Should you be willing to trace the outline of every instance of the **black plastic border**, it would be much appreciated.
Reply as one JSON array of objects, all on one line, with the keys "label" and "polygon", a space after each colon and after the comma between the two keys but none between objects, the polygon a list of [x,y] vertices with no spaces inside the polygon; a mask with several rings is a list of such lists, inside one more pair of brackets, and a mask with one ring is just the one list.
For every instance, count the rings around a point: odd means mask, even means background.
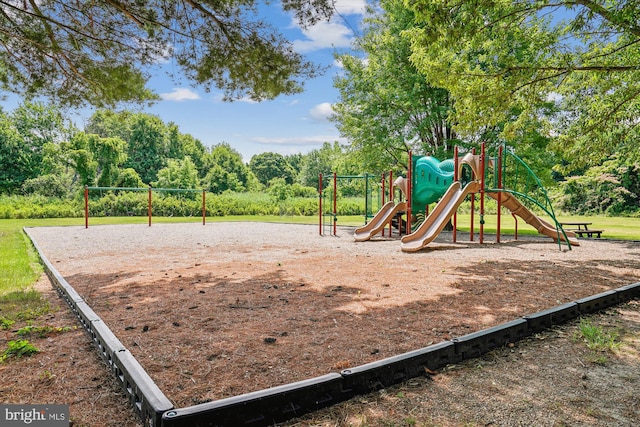
[{"label": "black plastic border", "polygon": [[26,229],[23,229],[36,249],[43,263],[46,273],[60,295],[67,303],[95,344],[100,355],[116,378],[122,389],[129,399],[132,406],[145,426],[158,427],[162,426],[162,416],[166,411],[173,409],[173,405],[157,386],[142,367],[100,318],[55,268],[48,260],[35,240]]},{"label": "black plastic border", "polygon": [[131,403],[145,425],[156,427],[241,426],[254,427],[271,426],[360,395],[391,386],[451,364],[478,357],[484,353],[584,315],[608,308],[629,300],[640,298],[640,282],[573,301],[480,331],[378,361],[310,379],[185,408],[174,408],[133,356],[94,312],[48,261],[31,235],[25,230],[41,258],[50,279],[92,338],[100,354],[128,396]]}]

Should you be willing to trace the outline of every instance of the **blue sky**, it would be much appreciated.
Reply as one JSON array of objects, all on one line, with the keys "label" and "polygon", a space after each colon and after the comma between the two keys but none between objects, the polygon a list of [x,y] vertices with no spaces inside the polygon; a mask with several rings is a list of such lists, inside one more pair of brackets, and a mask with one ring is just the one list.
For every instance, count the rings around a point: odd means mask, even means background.
[{"label": "blue sky", "polygon": [[327,118],[331,113],[331,104],[338,100],[338,92],[333,86],[333,77],[341,71],[333,56],[336,50],[343,52],[350,46],[359,27],[365,8],[366,0],[335,0],[337,12],[330,22],[322,22],[304,31],[299,28],[292,17],[283,13],[277,4],[269,8],[267,19],[293,43],[295,49],[309,60],[323,66],[329,67],[323,76],[306,82],[304,92],[296,95],[279,97],[274,100],[257,103],[246,100],[223,102],[221,93],[214,89],[208,94],[202,89],[178,85],[162,74],[155,75],[149,86],[162,96],[162,101],[142,111],[160,116],[165,122],[174,121],[179,127],[181,132],[191,134],[206,146],[227,142],[241,154],[247,163],[254,154],[271,151],[282,154],[305,153],[320,146],[325,142],[342,141],[336,128]]}]

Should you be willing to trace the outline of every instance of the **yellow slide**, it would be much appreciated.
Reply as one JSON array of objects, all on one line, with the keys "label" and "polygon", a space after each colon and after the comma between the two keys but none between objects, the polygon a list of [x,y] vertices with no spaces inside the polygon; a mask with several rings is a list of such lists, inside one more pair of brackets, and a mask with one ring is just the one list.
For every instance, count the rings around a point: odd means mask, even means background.
[{"label": "yellow slide", "polygon": [[414,252],[423,248],[437,237],[452,216],[468,194],[480,191],[480,183],[473,181],[462,187],[460,181],[455,181],[442,197],[433,210],[415,232],[401,238],[401,249],[405,252]]},{"label": "yellow slide", "polygon": [[[511,193],[501,192],[494,192],[492,193],[487,193],[487,195],[501,202],[501,205],[520,217],[528,224],[535,228],[539,233],[547,236],[553,239],[557,242],[559,237],[563,243],[565,240],[564,235],[558,232],[555,227],[537,216],[528,209],[517,199]],[[574,232],[569,231],[565,231],[565,233],[569,242],[572,246],[579,246],[579,243]]]},{"label": "yellow slide", "polygon": [[406,210],[406,202],[401,202],[396,204],[392,201],[390,201],[385,204],[369,223],[356,229],[354,233],[354,239],[359,242],[368,240],[382,230],[393,218],[398,212]]}]

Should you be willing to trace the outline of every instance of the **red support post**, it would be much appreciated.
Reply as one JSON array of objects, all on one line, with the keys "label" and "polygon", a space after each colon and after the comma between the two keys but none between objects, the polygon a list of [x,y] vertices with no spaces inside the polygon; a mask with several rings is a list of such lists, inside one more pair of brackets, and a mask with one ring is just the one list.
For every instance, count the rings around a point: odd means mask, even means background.
[{"label": "red support post", "polygon": [[[453,182],[457,182],[459,180],[458,171],[459,162],[458,155],[458,148],[457,144],[454,148],[454,167]],[[457,209],[453,215],[453,226],[452,239],[455,244],[457,240]]]},{"label": "red support post", "polygon": [[85,207],[84,205],[85,213],[85,228],[88,228],[88,218],[89,214],[88,207],[88,186],[85,186],[84,191],[84,195]]},{"label": "red support post", "polygon": [[202,222],[204,226],[206,223],[206,191],[204,188],[202,191]]},{"label": "red support post", "polygon": [[409,151],[409,161],[407,173],[407,213],[406,230],[406,234],[411,234],[411,226],[412,218],[411,220],[412,212],[412,170],[412,151]]},{"label": "red support post", "polygon": [[480,204],[480,232],[479,243],[483,245],[484,220],[484,212],[485,190],[485,159],[486,161],[485,143],[483,142],[481,146],[481,150],[480,171],[481,175]]},{"label": "red support post", "polygon": [[[395,202],[394,188],[393,185],[393,172],[391,169],[389,172],[389,195],[390,201]],[[393,225],[391,220],[389,223],[389,237],[393,237]]]},{"label": "red support post", "polygon": [[150,186],[148,190],[148,225],[151,226],[152,220],[152,187]]},{"label": "red support post", "polygon": [[[381,205],[384,206],[385,202],[385,177],[386,173],[384,172],[382,173],[381,182],[382,192],[381,201]],[[382,232],[382,234],[383,238],[386,234],[386,231],[384,227],[383,226]]]},{"label": "red support post", "polygon": [[[471,193],[470,196],[471,196],[470,215],[470,241],[474,241],[474,222],[475,200],[475,193]],[[472,153],[475,157],[476,152],[475,148],[472,149]],[[478,179],[480,177],[474,177],[474,179]]]},{"label": "red support post", "polygon": [[323,234],[322,217],[323,219],[322,204],[323,180],[323,175],[321,172],[319,175],[318,193],[319,191],[319,235],[322,236]]},{"label": "red support post", "polygon": [[[497,207],[497,214],[496,237],[496,243],[500,243],[501,226],[501,222],[502,192],[500,191],[498,192]],[[498,151],[498,158],[497,165],[493,166],[497,168],[497,185],[499,190],[502,190],[502,162],[503,146],[501,145]]]}]

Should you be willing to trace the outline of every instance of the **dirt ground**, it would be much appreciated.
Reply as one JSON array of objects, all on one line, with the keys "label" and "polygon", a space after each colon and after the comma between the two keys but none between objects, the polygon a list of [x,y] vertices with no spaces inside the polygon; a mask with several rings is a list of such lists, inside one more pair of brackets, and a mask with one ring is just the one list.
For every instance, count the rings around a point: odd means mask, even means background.
[{"label": "dirt ground", "polygon": [[[403,254],[396,238],[378,238],[371,242],[354,243],[348,228],[340,229],[338,237],[318,235],[317,226],[244,223],[217,223],[204,226],[200,224],[41,228],[30,230],[48,258],[103,319],[178,408],[334,372],[469,333],[559,304],[640,281],[640,243],[581,240],[582,245],[569,251],[544,237],[480,244],[459,233],[457,244],[446,233],[420,253]],[[353,400],[289,424],[300,425],[632,425],[638,423],[640,331],[638,303],[630,303],[595,317],[600,324],[620,331],[624,344],[604,363],[574,337],[575,324],[567,325],[504,349],[389,390]],[[137,425],[134,417],[81,329],[45,338],[41,354],[2,365],[1,400],[6,402],[69,403],[77,425]],[[46,322],[76,324],[63,305]],[[54,293],[47,292],[53,303],[59,304]],[[5,341],[12,338],[11,331],[3,331]]]}]

